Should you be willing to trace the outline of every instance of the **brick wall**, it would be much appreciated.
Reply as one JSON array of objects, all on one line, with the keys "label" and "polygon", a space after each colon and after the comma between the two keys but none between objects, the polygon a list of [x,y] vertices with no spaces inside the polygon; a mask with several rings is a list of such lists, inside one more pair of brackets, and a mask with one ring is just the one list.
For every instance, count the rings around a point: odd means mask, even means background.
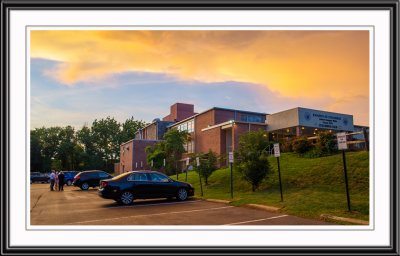
[{"label": "brick wall", "polygon": [[[132,170],[139,170],[144,169],[149,170],[151,167],[147,165],[146,160],[147,153],[145,152],[145,148],[148,146],[152,146],[160,141],[150,140],[133,140],[133,151],[132,162],[131,167],[132,165]],[[143,163],[143,167],[141,167],[141,162]],[[137,164],[137,169],[136,166],[136,162]]]},{"label": "brick wall", "polygon": [[[120,154],[119,173],[121,173],[132,170],[132,155],[133,145],[133,141],[130,141],[120,146]],[[129,146],[129,151],[128,149]],[[125,148],[125,153],[124,151]]]}]

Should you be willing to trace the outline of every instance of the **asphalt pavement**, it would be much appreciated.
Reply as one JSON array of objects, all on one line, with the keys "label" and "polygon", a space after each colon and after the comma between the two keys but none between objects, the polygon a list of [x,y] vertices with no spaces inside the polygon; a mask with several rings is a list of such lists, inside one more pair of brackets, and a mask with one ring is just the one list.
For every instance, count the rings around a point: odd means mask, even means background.
[{"label": "asphalt pavement", "polygon": [[134,204],[127,206],[119,205],[115,201],[104,199],[98,196],[97,189],[90,189],[84,192],[79,188],[71,186],[65,186],[63,192],[53,191],[49,191],[49,184],[34,184],[29,185],[31,189],[30,198],[30,225],[37,225],[156,225],[275,225],[332,225],[332,223],[316,220],[306,219],[279,213],[274,213],[261,210],[232,206],[224,204],[195,199],[191,199],[182,202],[164,199],[140,200],[134,201]]}]

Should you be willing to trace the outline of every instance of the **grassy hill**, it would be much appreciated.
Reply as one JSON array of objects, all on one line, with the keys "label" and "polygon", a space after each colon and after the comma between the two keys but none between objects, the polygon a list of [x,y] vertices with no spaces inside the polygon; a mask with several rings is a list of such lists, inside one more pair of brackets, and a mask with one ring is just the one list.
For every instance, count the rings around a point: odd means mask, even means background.
[{"label": "grassy hill", "polygon": [[[369,220],[369,152],[347,152],[346,157],[352,213],[347,211],[347,206],[342,158],[342,154],[318,158],[302,158],[293,153],[285,153],[281,155],[280,162],[284,201],[280,203],[280,193],[276,157],[269,157],[270,163],[274,171],[261,185],[258,190],[252,193],[250,184],[240,178],[240,174],[234,170],[234,198],[231,200],[230,189],[230,168],[224,168],[217,170],[210,176],[208,187],[203,183],[203,197],[208,198],[230,200],[232,205],[259,204],[280,207],[282,212],[308,218],[318,219],[321,214],[330,214],[338,216],[355,218],[365,220]],[[188,182],[195,186],[195,196],[200,196],[200,186],[198,173],[193,171],[188,173]],[[178,180],[185,181],[185,174],[181,173]],[[172,178],[177,179],[174,174]]]}]

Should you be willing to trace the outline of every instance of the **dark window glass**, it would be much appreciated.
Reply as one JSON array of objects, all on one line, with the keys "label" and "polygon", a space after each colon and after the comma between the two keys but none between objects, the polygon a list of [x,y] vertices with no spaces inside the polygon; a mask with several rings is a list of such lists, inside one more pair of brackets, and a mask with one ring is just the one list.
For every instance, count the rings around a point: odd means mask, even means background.
[{"label": "dark window glass", "polygon": [[151,180],[155,182],[168,182],[169,179],[167,179],[169,178],[161,174],[155,173],[151,173],[150,176],[151,176]]},{"label": "dark window glass", "polygon": [[146,174],[144,173],[135,173],[128,177],[128,181],[148,181],[148,178]]},{"label": "dark window glass", "polygon": [[107,173],[99,173],[99,175],[101,178],[105,178],[109,176]]}]

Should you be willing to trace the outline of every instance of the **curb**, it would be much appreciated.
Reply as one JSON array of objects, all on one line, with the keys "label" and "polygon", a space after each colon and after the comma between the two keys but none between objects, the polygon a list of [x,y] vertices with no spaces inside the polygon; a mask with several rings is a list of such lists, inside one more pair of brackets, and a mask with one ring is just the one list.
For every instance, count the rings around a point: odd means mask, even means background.
[{"label": "curb", "polygon": [[271,212],[278,212],[278,211],[280,208],[270,206],[255,204],[247,204],[246,206],[250,207],[251,208],[262,210],[268,211]]},{"label": "curb", "polygon": [[205,201],[213,202],[218,203],[228,204],[232,202],[230,201],[225,200],[213,199],[205,199]]},{"label": "curb", "polygon": [[347,222],[355,224],[364,225],[369,225],[369,221],[366,221],[357,219],[341,217],[331,215],[327,214],[321,214],[320,217],[322,219],[329,219],[334,220]]}]

